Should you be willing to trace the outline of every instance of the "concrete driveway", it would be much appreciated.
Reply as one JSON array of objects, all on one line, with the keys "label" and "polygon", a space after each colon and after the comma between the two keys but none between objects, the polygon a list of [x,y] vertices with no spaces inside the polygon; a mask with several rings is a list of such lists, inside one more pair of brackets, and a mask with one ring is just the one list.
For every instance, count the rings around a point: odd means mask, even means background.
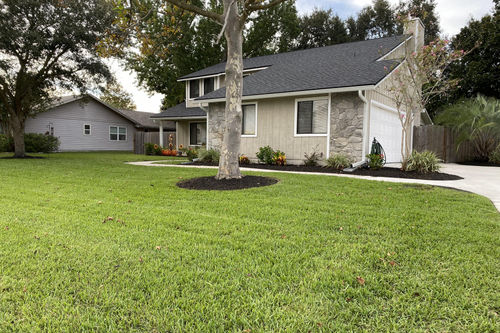
[{"label": "concrete driveway", "polygon": [[[469,166],[451,163],[449,164],[443,164],[442,172],[457,175],[465,179],[453,181],[439,181],[395,178],[356,176],[357,175],[341,174],[309,173],[295,172],[291,173],[306,174],[311,174],[333,176],[363,179],[401,183],[413,183],[424,184],[454,188],[478,194],[489,198],[500,213],[500,167]],[[161,164],[155,164],[155,161],[149,161],[145,162],[131,162],[128,164],[151,166],[184,167],[211,168],[218,168],[213,166],[188,166]],[[255,169],[241,167],[241,170],[247,171],[270,172],[284,172],[282,171]],[[401,167],[397,164],[392,164],[388,167]]]}]

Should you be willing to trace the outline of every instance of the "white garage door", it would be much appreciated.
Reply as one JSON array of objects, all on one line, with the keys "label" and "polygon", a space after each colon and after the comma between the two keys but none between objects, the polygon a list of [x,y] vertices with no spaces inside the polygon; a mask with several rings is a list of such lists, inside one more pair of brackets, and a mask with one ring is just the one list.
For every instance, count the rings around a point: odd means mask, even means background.
[{"label": "white garage door", "polygon": [[388,108],[383,108],[372,103],[370,114],[370,137],[369,152],[371,149],[371,145],[375,137],[380,144],[381,144],[386,154],[386,163],[401,162],[402,159],[401,154],[402,128],[397,111],[394,111]]}]

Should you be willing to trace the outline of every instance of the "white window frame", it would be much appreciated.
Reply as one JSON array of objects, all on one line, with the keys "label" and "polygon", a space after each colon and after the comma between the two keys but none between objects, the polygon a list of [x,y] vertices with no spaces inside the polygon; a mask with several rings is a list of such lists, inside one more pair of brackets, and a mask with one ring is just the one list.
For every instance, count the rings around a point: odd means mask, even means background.
[{"label": "white window frame", "polygon": [[[200,79],[201,87],[200,92],[200,96],[203,96],[205,94],[204,91],[204,83],[205,79],[213,78],[211,77],[207,77],[207,78]],[[212,92],[216,90],[217,90],[217,77],[212,77],[214,78],[214,90]]]},{"label": "white window frame", "polygon": [[[258,102],[252,102],[246,103],[242,103],[242,107],[248,105],[255,105],[255,134],[254,134],[249,135],[241,134],[242,139],[244,137],[257,137],[258,121]],[[242,111],[243,113],[243,110]],[[243,124],[242,125],[243,127]]]},{"label": "white window frame", "polygon": [[294,123],[294,137],[327,137],[328,135],[328,130],[329,126],[327,123],[327,133],[321,134],[313,134],[315,133],[307,134],[298,134],[297,132],[298,118],[298,102],[303,101],[308,101],[327,100],[327,121],[329,121],[330,117],[329,119],[331,108],[331,99],[330,99],[327,94],[326,96],[314,97],[296,98],[295,101]]},{"label": "white window frame", "polygon": [[[191,121],[189,122],[188,133],[188,138],[189,146],[194,146],[199,147],[204,146],[201,144],[199,145],[195,144],[191,144],[191,126],[189,126],[193,123],[201,123],[205,122],[202,120],[198,120],[200,121]],[[207,120],[205,120],[206,128],[206,141],[208,141],[208,124]],[[205,146],[207,146],[208,142],[205,142]]]},{"label": "white window frame", "polygon": [[[91,136],[91,124],[83,124],[83,135],[86,136]],[[85,133],[86,129],[85,126],[89,126],[89,134],[87,134]]]},{"label": "white window frame", "polygon": [[[203,96],[203,79],[199,79],[198,77],[198,79],[188,80],[186,84],[186,88],[188,97],[188,100],[192,101],[196,98]],[[197,97],[191,97],[190,94],[190,82],[196,80],[198,81],[199,89],[199,96]]]},{"label": "white window frame", "polygon": [[[125,126],[109,126],[108,139],[109,141],[114,142],[127,142],[128,140],[128,128]],[[117,128],[117,140],[113,140],[110,138],[111,132],[111,128],[113,127]],[[120,128],[125,128],[125,140],[119,140],[120,132]]]}]

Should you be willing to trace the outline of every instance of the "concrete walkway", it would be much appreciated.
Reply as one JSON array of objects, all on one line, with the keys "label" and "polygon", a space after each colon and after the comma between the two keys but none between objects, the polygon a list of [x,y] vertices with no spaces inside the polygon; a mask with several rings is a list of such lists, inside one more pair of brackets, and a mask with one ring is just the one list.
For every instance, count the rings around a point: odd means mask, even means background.
[{"label": "concrete walkway", "polygon": [[[443,164],[442,172],[457,175],[465,179],[452,181],[440,181],[396,178],[376,177],[371,177],[343,174],[311,173],[288,171],[283,171],[256,169],[241,167],[241,171],[272,172],[284,172],[300,174],[310,174],[354,178],[369,180],[403,183],[411,183],[424,184],[454,188],[478,194],[489,198],[500,213],[500,167],[469,166],[450,163],[451,164]],[[144,162],[130,162],[129,164],[146,166],[169,167],[182,167],[207,168],[218,169],[214,166],[204,166],[161,164],[156,161],[148,161]],[[400,167],[396,164],[391,164],[390,167]]]}]

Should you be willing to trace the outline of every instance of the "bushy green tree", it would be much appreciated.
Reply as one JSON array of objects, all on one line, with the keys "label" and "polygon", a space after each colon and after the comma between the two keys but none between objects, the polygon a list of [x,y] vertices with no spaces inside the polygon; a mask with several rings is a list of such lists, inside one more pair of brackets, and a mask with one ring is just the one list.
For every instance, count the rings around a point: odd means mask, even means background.
[{"label": "bushy green tree", "polygon": [[113,20],[113,13],[109,5],[103,0],[74,1],[70,0],[2,0],[0,4],[0,98],[1,110],[8,118],[13,134],[15,149],[14,157],[25,157],[25,147],[23,135],[26,118],[47,109],[51,105],[55,89],[78,90],[83,93],[93,86],[111,79],[111,73],[99,56],[96,47],[100,39],[104,38]]},{"label": "bushy green tree", "polygon": [[[441,30],[439,21],[439,17],[436,11],[437,4],[435,0],[408,0],[406,1],[401,1],[398,6],[394,10],[394,12],[404,16],[409,14],[413,17],[419,18],[422,22],[425,28],[425,44],[428,44],[432,41],[438,38]],[[398,33],[403,33],[403,27],[400,23]]]},{"label": "bushy green tree", "polygon": [[123,86],[119,82],[114,82],[107,85],[102,93],[99,97],[102,101],[106,103],[115,108],[122,109],[132,110],[136,110],[137,108],[136,104],[134,103],[132,94],[124,90]]},{"label": "bushy green tree", "polygon": [[304,15],[300,18],[300,33],[297,39],[297,44],[296,49],[305,49],[325,46],[337,44],[350,41],[346,26],[342,19],[331,9],[320,9],[316,7],[312,13]]},{"label": "bushy green tree", "polygon": [[293,44],[300,32],[299,19],[294,1],[290,2],[285,2],[269,9],[257,12],[253,17],[249,17],[250,28],[244,32],[245,36],[243,44],[243,54],[245,58],[287,52],[293,50]]}]

